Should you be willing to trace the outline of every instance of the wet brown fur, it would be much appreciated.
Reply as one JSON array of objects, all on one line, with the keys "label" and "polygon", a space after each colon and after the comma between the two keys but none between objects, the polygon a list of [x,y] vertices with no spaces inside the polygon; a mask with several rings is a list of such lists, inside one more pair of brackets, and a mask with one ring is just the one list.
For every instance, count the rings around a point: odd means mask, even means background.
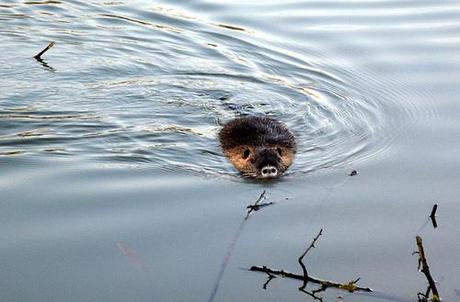
[{"label": "wet brown fur", "polygon": [[[219,134],[219,139],[225,155],[236,168],[245,175],[251,177],[259,177],[260,174],[255,164],[258,162],[261,152],[268,152],[277,158],[277,167],[281,175],[292,163],[296,150],[296,143],[293,134],[281,123],[269,117],[257,117],[254,116],[235,119],[226,124]],[[244,153],[247,148],[251,152],[247,158],[244,157]]]}]

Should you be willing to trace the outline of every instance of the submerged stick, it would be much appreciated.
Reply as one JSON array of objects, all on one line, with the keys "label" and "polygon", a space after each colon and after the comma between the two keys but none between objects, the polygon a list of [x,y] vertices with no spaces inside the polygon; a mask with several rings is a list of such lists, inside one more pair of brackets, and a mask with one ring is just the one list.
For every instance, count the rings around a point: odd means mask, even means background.
[{"label": "submerged stick", "polygon": [[[441,300],[440,297],[436,284],[432,276],[431,275],[430,271],[424,250],[422,239],[420,236],[416,236],[416,241],[418,249],[417,255],[418,253],[419,257],[419,267],[420,271],[424,274],[429,284],[429,289],[431,289],[433,295],[432,300],[432,301],[437,302]],[[428,297],[429,290],[427,290],[427,295]]]},{"label": "submerged stick", "polygon": [[34,58],[39,61],[41,60],[41,56],[56,44],[55,43],[53,40],[51,43],[50,42],[46,48],[45,48],[40,52],[36,55],[35,54]]},{"label": "submerged stick", "polygon": [[253,266],[248,270],[252,271],[261,272],[268,274],[304,281],[307,278],[307,282],[311,282],[323,286],[328,287],[332,287],[352,292],[355,291],[359,291],[372,292],[372,289],[367,287],[361,287],[356,285],[357,280],[354,280],[348,283],[341,283],[317,278],[310,275],[305,277],[304,275],[296,274],[282,270],[274,270],[269,268],[265,266]]}]

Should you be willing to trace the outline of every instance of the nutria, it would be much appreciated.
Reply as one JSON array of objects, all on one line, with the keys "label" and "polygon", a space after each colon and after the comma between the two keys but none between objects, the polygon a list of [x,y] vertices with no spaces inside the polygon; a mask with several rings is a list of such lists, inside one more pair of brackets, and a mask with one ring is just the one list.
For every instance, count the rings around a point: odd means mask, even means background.
[{"label": "nutria", "polygon": [[237,118],[227,123],[220,131],[219,136],[222,149],[229,160],[244,176],[255,178],[275,178],[281,175],[292,163],[296,149],[296,144],[294,135],[290,132],[286,126],[274,119],[266,116],[250,116],[246,117]]}]

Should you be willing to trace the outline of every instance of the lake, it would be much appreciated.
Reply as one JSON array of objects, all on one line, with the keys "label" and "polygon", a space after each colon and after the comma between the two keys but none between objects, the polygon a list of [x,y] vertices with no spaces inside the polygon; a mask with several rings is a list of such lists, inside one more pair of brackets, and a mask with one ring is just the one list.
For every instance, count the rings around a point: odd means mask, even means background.
[{"label": "lake", "polygon": [[[269,275],[248,270],[254,265],[303,274],[298,259],[322,228],[322,235],[303,260],[311,276],[345,284],[360,277],[358,285],[372,288],[374,292],[348,292],[330,287],[316,295],[327,301],[417,301],[417,293],[426,291],[428,281],[418,267],[416,236],[420,234],[433,278],[444,301],[460,300],[460,186],[460,3],[456,1],[360,1],[245,1],[211,0],[132,1],[33,1],[1,0],[0,15],[0,301],[314,301],[312,296],[298,290],[303,282],[287,278],[267,279]],[[264,182],[243,179],[225,158],[216,137],[223,124],[238,116],[268,114],[286,124],[297,137],[298,150],[294,164],[280,180]],[[261,203],[274,203],[247,214],[247,207],[265,192]],[[436,229],[428,217],[434,204],[438,204]],[[32,58],[52,41],[57,43],[38,60]],[[310,281],[305,289],[310,292],[319,287]]]}]

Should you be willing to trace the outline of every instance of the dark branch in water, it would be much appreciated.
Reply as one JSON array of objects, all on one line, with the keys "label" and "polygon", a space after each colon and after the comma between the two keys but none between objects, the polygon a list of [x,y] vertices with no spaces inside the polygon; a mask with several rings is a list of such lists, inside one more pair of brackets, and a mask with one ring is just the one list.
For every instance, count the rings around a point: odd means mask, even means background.
[{"label": "dark branch in water", "polygon": [[418,251],[413,253],[419,255],[418,265],[418,269],[424,274],[427,280],[429,285],[425,294],[419,293],[418,296],[420,302],[428,301],[429,297],[430,291],[432,292],[432,296],[431,301],[436,302],[442,301],[441,299],[435,282],[431,275],[430,271],[424,250],[421,236],[416,236],[416,240]]},{"label": "dark branch in water", "polygon": [[300,265],[302,269],[304,278],[304,282],[302,286],[298,289],[302,291],[305,289],[308,281],[308,273],[306,268],[303,262],[303,259],[308,252],[313,248],[315,248],[315,244],[316,242],[322,234],[323,229],[321,229],[317,235],[313,240],[312,242],[307,248],[303,254],[298,258],[298,262]]},{"label": "dark branch in water", "polygon": [[437,228],[436,213],[438,206],[439,205],[435,204],[432,209],[431,213],[429,217],[430,217],[434,228]]},{"label": "dark branch in water", "polygon": [[[302,275],[289,272],[282,270],[274,270],[265,266],[252,266],[249,270],[251,271],[262,272],[268,275],[268,279],[264,285],[265,290],[267,285],[275,276],[280,276],[285,278],[289,278],[298,280],[303,281],[303,285],[298,289],[312,297],[316,300],[323,301],[321,297],[317,296],[316,294],[325,290],[330,287],[345,290],[350,292],[359,291],[372,292],[372,289],[365,287],[361,287],[356,284],[360,278],[353,280],[348,283],[342,283],[320,279],[312,276],[308,274],[307,269],[303,261],[304,258],[311,249],[315,247],[316,242],[322,234],[322,228],[312,242],[306,249],[302,255],[297,259],[302,269]],[[305,290],[308,282],[312,282],[321,286],[317,289],[310,292]]]},{"label": "dark branch in water", "polygon": [[248,211],[246,216],[245,219],[248,219],[250,215],[253,211],[257,211],[262,208],[271,205],[275,203],[271,202],[265,203],[260,203],[260,201],[264,199],[266,191],[264,190],[255,202],[256,203],[247,206]]},{"label": "dark branch in water", "polygon": [[47,47],[45,48],[40,52],[36,55],[34,57],[37,61],[41,61],[41,59],[42,61],[41,56],[56,44],[55,43],[54,41],[50,43],[49,43]]},{"label": "dark branch in water", "polygon": [[[309,275],[307,278],[307,282],[318,284],[327,288],[332,287],[344,290],[351,292],[358,291],[372,292],[372,289],[367,287],[361,287],[356,285],[356,279],[348,283],[342,283],[326,280],[320,279],[316,277]],[[282,270],[276,270],[269,268],[265,266],[253,266],[249,269],[250,271],[261,272],[277,276],[303,281],[305,279],[303,275],[293,273]]]},{"label": "dark branch in water", "polygon": [[354,176],[358,174],[359,173],[355,170],[354,170],[348,175],[350,176]]}]

